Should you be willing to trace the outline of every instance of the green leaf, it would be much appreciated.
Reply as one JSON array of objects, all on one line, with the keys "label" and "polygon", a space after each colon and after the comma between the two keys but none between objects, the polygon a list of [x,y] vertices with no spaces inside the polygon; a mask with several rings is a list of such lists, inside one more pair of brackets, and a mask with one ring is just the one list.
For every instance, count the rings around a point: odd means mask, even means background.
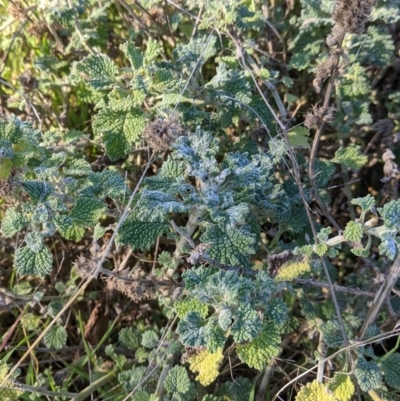
[{"label": "green leaf", "polygon": [[6,212],[1,224],[1,229],[4,234],[8,239],[20,231],[26,226],[27,226],[29,222],[26,216],[16,211],[16,208],[12,207],[6,210]]},{"label": "green leaf", "polygon": [[30,232],[26,234],[25,238],[25,242],[28,248],[32,251],[36,253],[37,253],[42,250],[44,246],[42,233],[36,232]]},{"label": "green leaf", "polygon": [[136,109],[131,109],[127,111],[123,110],[113,110],[110,108],[104,108],[95,116],[93,124],[93,130],[96,135],[101,135],[105,145],[107,154],[112,162],[127,155],[131,152],[133,145],[137,142],[145,127],[146,121],[141,111]]},{"label": "green leaf", "polygon": [[368,194],[368,195],[362,198],[354,198],[350,201],[353,205],[357,205],[361,207],[362,211],[360,218],[361,221],[364,221],[365,215],[375,204],[375,198]]},{"label": "green leaf", "polygon": [[353,383],[349,374],[339,372],[334,375],[332,380],[328,383],[328,388],[334,395],[337,401],[349,401],[354,394],[355,390],[355,387]]},{"label": "green leaf", "polygon": [[314,244],[313,251],[319,256],[323,256],[328,250],[328,246],[326,244],[322,243],[319,244],[315,245]]},{"label": "green leaf", "polygon": [[141,337],[140,335],[134,328],[130,327],[125,327],[127,328],[122,328],[118,334],[118,338],[121,343],[127,348],[132,351],[136,350],[140,345],[141,341]]},{"label": "green leaf", "polygon": [[308,257],[302,257],[301,259],[297,258],[289,260],[282,265],[278,273],[275,278],[278,281],[292,281],[302,275],[306,273],[311,272],[311,265]]},{"label": "green leaf", "polygon": [[196,298],[188,297],[182,300],[176,300],[174,303],[174,308],[179,318],[182,318],[188,314],[189,312],[194,311],[198,312],[204,318],[206,318],[208,311],[208,305],[200,301]]},{"label": "green leaf", "polygon": [[59,324],[55,324],[57,325],[52,326],[45,335],[43,340],[47,348],[53,348],[57,350],[60,350],[64,348],[66,344],[67,340],[67,333],[65,328]]},{"label": "green leaf", "polygon": [[384,205],[383,208],[378,208],[378,210],[381,214],[383,219],[384,219],[384,223],[387,228],[392,228],[396,230],[396,231],[400,231],[400,200],[393,200]]},{"label": "green leaf", "polygon": [[145,54],[145,64],[148,64],[156,58],[163,50],[163,49],[159,42],[155,40],[150,38],[147,43]]},{"label": "green leaf", "polygon": [[334,320],[330,320],[321,324],[320,329],[324,336],[324,340],[326,343],[328,347],[339,347],[343,342],[343,338],[338,321]]},{"label": "green leaf", "polygon": [[94,228],[93,237],[94,239],[98,239],[102,238],[105,234],[108,228],[107,227],[103,227],[100,223],[96,224]]},{"label": "green leaf", "polygon": [[346,148],[340,147],[335,153],[335,158],[331,161],[341,164],[345,165],[347,168],[357,170],[361,168],[365,165],[369,158],[361,153],[361,147],[354,144],[350,144]]},{"label": "green leaf", "polygon": [[133,249],[138,249],[145,250],[150,248],[155,242],[157,237],[168,231],[170,227],[170,223],[159,221],[144,221],[136,220],[136,217],[133,215],[127,218],[125,222],[121,226],[117,236],[117,242],[122,245],[129,245]]},{"label": "green leaf", "polygon": [[316,380],[312,381],[314,382],[309,383],[301,388],[301,389],[296,396],[295,401],[336,401],[334,396],[328,389],[324,384],[320,383]]},{"label": "green leaf", "polygon": [[207,252],[210,257],[228,265],[248,267],[250,263],[248,257],[256,252],[257,242],[257,235],[251,231],[251,227],[247,225],[240,227],[236,226],[233,224],[227,224],[225,231],[215,225],[207,226],[205,231],[200,238],[203,243],[209,244],[209,248]]},{"label": "green leaf", "polygon": [[147,348],[151,349],[155,348],[158,344],[159,340],[159,337],[157,333],[153,330],[148,330],[143,333],[141,341],[141,345]]},{"label": "green leaf", "polygon": [[235,320],[231,328],[231,332],[236,343],[242,343],[246,341],[250,341],[257,337],[259,333],[262,329],[262,324],[261,320],[258,315],[257,311],[252,308],[249,304],[239,306],[239,307],[235,316]]},{"label": "green leaf", "polygon": [[387,384],[393,388],[400,389],[400,353],[394,353],[388,357],[381,360],[381,364],[384,375],[384,379]]},{"label": "green leaf", "polygon": [[20,399],[24,392],[24,390],[20,389],[15,381],[16,375],[12,373],[11,378],[4,380],[8,375],[9,371],[9,365],[4,361],[0,361],[0,382],[2,386],[0,391],[1,399],[3,401],[12,401]]},{"label": "green leaf", "polygon": [[381,243],[378,248],[379,253],[382,255],[386,255],[390,260],[394,260],[397,254],[398,249],[398,245],[396,239],[393,232],[387,231],[389,232],[384,232],[380,234]]},{"label": "green leaf", "polygon": [[274,356],[275,356],[279,353],[280,337],[279,330],[277,326],[271,323],[265,323],[262,331],[259,336],[247,344],[239,344],[236,348],[237,354],[241,361],[253,368],[260,370],[264,368]]},{"label": "green leaf", "polygon": [[249,398],[252,387],[252,383],[249,379],[242,377],[235,377],[235,381],[224,382],[218,390],[216,394],[222,398],[222,400],[243,401],[253,401],[253,399]]},{"label": "green leaf", "polygon": [[91,165],[85,160],[81,159],[74,159],[70,164],[68,168],[66,168],[64,172],[66,175],[78,177],[85,177],[91,173],[92,171]]},{"label": "green leaf", "polygon": [[64,304],[62,301],[58,300],[54,300],[49,303],[47,312],[49,316],[53,318],[61,311],[64,306]]},{"label": "green leaf", "polygon": [[288,308],[285,302],[280,298],[274,298],[269,304],[266,312],[265,315],[266,318],[274,323],[279,326],[281,326],[286,322],[288,315]]},{"label": "green leaf", "polygon": [[289,144],[294,148],[298,148],[300,147],[308,149],[310,148],[308,141],[308,137],[310,134],[309,130],[307,128],[300,126],[292,128],[287,134],[288,136]]},{"label": "green leaf", "polygon": [[37,202],[39,201],[44,202],[48,197],[49,196],[53,189],[49,183],[43,181],[29,180],[28,180],[21,183],[22,186],[31,198],[33,201]]},{"label": "green leaf", "polygon": [[135,46],[135,44],[131,42],[126,42],[120,46],[121,49],[129,60],[134,70],[136,70],[142,67],[143,63],[143,56],[141,50]]},{"label": "green leaf", "polygon": [[87,197],[83,197],[77,199],[71,212],[69,216],[73,219],[75,223],[81,226],[88,227],[94,226],[99,220],[102,216],[106,208],[105,203],[97,199]]},{"label": "green leaf", "polygon": [[168,392],[173,394],[177,393],[184,394],[188,392],[191,382],[189,378],[188,374],[186,370],[183,366],[175,366],[169,371],[164,383],[165,387]]},{"label": "green leaf", "polygon": [[215,324],[215,321],[211,318],[209,318],[205,330],[205,339],[207,350],[211,353],[215,353],[219,349],[223,349],[224,346],[227,339],[225,332],[219,325]]},{"label": "green leaf", "polygon": [[21,247],[16,250],[15,255],[14,263],[16,270],[19,275],[36,275],[42,277],[51,272],[52,268],[52,256],[50,252],[47,247],[43,247],[43,249],[38,252],[34,252],[27,247]]},{"label": "green leaf", "polygon": [[344,236],[347,242],[348,241],[352,241],[357,242],[361,241],[363,234],[363,227],[361,223],[355,221],[351,221],[349,222],[348,222],[344,231]]},{"label": "green leaf", "polygon": [[115,83],[115,76],[118,71],[118,68],[110,58],[104,55],[90,55],[75,65],[76,70],[80,73],[80,75],[84,80],[88,81],[93,88],[97,90],[101,90],[109,88],[111,84]]},{"label": "green leaf", "polygon": [[193,347],[200,347],[206,345],[205,336],[205,328],[204,326],[205,322],[201,315],[198,312],[194,311],[189,313],[179,321],[176,332],[180,337],[180,341],[185,345]]},{"label": "green leaf", "polygon": [[372,389],[380,388],[382,384],[382,376],[380,372],[379,368],[375,362],[371,361],[366,361],[363,357],[359,357],[356,364],[355,370],[354,372],[361,390],[366,392]]}]

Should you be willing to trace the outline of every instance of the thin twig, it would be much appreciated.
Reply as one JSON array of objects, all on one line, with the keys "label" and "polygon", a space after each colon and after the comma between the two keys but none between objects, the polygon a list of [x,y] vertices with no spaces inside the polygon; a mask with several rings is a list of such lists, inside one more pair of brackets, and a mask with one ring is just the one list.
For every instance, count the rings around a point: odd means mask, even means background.
[{"label": "thin twig", "polygon": [[73,11],[74,17],[73,16],[75,28],[84,48],[92,55],[96,55],[97,53],[90,45],[85,38],[79,21],[77,17],[76,18],[75,9],[72,0],[67,0],[67,3],[70,9]]},{"label": "thin twig", "polygon": [[357,336],[361,339],[364,337],[367,330],[370,325],[373,324],[381,308],[385,303],[389,296],[392,289],[400,275],[400,253],[399,253],[392,265],[383,283],[377,293],[365,320]]}]

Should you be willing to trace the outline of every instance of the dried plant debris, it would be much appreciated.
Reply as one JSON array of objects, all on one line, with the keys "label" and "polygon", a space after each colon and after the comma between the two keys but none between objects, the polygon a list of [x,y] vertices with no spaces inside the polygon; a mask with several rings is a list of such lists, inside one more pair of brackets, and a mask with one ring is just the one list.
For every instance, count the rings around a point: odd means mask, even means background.
[{"label": "dried plant debris", "polygon": [[92,259],[90,259],[82,255],[80,255],[74,263],[73,265],[79,275],[82,279],[85,279],[89,277],[95,271],[96,267],[96,262]]},{"label": "dried plant debris", "polygon": [[346,33],[351,33],[361,35],[364,31],[366,22],[367,22],[374,6],[376,2],[375,0],[339,0],[335,5],[333,12],[333,18],[337,25],[342,26]]},{"label": "dried plant debris", "polygon": [[326,110],[322,107],[314,105],[311,110],[307,112],[304,123],[305,127],[309,128],[310,129],[316,129],[321,123],[322,122],[328,122],[332,120],[334,115],[335,109],[334,105],[329,107]]},{"label": "dried plant debris", "polygon": [[171,280],[169,276],[157,277],[153,274],[147,274],[139,268],[135,268],[131,270],[127,269],[120,271],[113,270],[114,274],[106,279],[113,282],[117,290],[122,293],[135,302],[155,297],[159,293],[165,296],[172,295],[177,288],[177,284]]},{"label": "dried plant debris", "polygon": [[178,137],[185,135],[185,130],[179,123],[178,115],[173,115],[165,119],[159,118],[147,125],[144,131],[143,137],[150,147],[157,152],[163,152],[168,150]]}]

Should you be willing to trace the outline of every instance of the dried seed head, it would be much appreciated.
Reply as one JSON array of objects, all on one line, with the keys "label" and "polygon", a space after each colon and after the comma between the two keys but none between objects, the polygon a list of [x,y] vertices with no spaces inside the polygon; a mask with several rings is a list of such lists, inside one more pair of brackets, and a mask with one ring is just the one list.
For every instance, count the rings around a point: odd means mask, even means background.
[{"label": "dried seed head", "polygon": [[174,115],[164,120],[159,118],[147,125],[144,131],[144,135],[143,136],[145,140],[149,145],[152,148],[157,152],[163,152],[168,150],[177,138],[184,135],[185,131],[183,127],[179,124],[178,117]]},{"label": "dried seed head", "polygon": [[332,16],[337,25],[341,26],[346,33],[362,34],[364,31],[366,23],[377,0],[338,0],[335,5]]},{"label": "dried seed head", "polygon": [[317,129],[321,122],[328,122],[332,120],[334,114],[335,108],[334,106],[330,106],[325,110],[321,107],[315,105],[315,106],[312,107],[312,110],[307,112],[304,123],[305,127],[309,128],[310,129]]},{"label": "dried seed head", "polygon": [[19,81],[26,91],[30,91],[39,87],[39,81],[34,77],[30,71],[26,71],[19,77]]},{"label": "dried seed head", "polygon": [[124,294],[135,302],[138,302],[144,299],[148,299],[152,298],[155,294],[156,288],[154,284],[148,280],[142,280],[140,279],[142,272],[140,268],[134,268],[131,272],[127,269],[120,271],[116,272],[118,275],[118,277],[112,275],[109,280],[113,281],[116,289],[120,292]]}]

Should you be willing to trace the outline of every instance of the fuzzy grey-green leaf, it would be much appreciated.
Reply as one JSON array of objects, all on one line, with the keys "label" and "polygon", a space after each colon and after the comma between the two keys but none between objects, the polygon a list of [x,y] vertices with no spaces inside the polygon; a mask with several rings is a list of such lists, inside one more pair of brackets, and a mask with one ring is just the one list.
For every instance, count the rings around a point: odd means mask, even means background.
[{"label": "fuzzy grey-green leaf", "polygon": [[18,274],[21,275],[36,275],[42,277],[51,272],[52,268],[52,256],[50,252],[47,247],[43,247],[39,252],[35,252],[27,247],[19,247],[15,253],[14,264]]}]

